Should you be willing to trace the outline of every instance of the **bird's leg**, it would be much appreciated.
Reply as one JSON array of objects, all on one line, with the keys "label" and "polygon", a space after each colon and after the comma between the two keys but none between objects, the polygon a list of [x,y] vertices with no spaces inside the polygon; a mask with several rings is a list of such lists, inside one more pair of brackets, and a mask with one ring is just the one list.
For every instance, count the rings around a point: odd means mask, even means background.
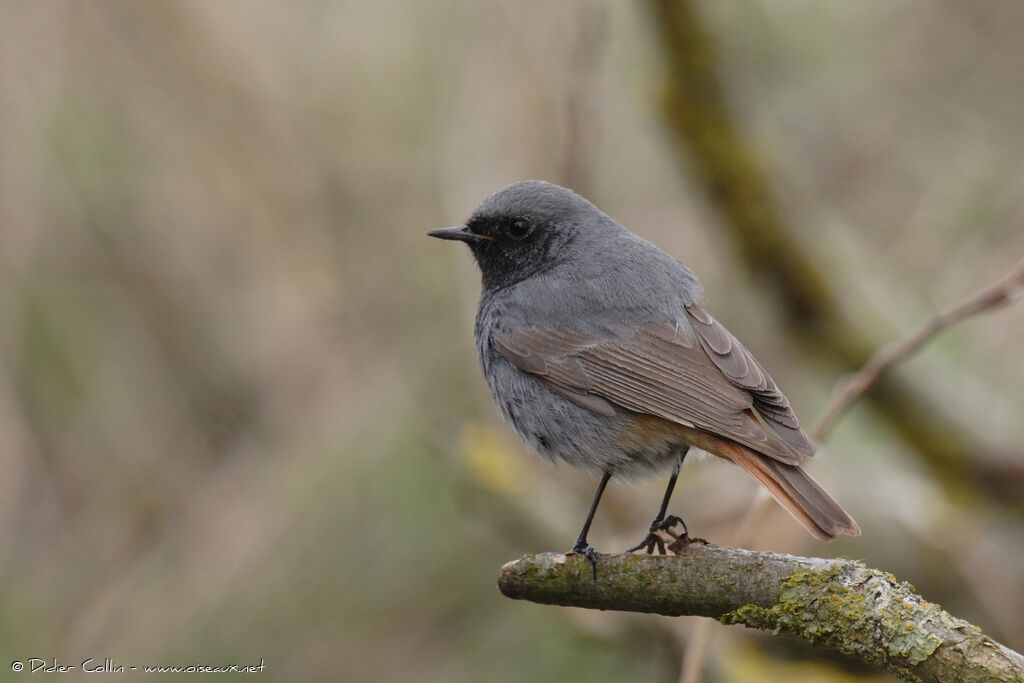
[{"label": "bird's leg", "polygon": [[573,547],[570,551],[570,554],[582,554],[590,561],[592,568],[595,582],[597,578],[597,561],[596,554],[594,549],[587,540],[587,536],[595,513],[605,488],[612,474],[610,471],[606,471],[603,476],[597,490],[588,514],[580,533]]},{"label": "bird's leg", "polygon": [[683,533],[682,538],[688,537],[688,531],[685,523],[680,517],[673,515],[666,516],[667,509],[676,483],[681,466],[690,446],[686,446],[681,452],[670,477],[658,514],[650,525],[648,534],[640,543],[627,549],[625,553],[631,553],[642,548],[646,549],[647,554],[652,554],[657,547],[659,554],[666,554],[664,541],[657,533],[664,530],[674,539],[678,541],[680,537],[672,529],[677,523],[682,526]]}]

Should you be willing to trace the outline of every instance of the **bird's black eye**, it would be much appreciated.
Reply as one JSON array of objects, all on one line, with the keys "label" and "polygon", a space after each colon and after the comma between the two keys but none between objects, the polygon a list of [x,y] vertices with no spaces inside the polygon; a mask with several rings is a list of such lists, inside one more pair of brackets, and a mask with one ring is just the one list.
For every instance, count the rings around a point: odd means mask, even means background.
[{"label": "bird's black eye", "polygon": [[519,217],[511,220],[507,228],[507,233],[510,238],[517,241],[525,239],[533,231],[534,225],[529,219]]}]

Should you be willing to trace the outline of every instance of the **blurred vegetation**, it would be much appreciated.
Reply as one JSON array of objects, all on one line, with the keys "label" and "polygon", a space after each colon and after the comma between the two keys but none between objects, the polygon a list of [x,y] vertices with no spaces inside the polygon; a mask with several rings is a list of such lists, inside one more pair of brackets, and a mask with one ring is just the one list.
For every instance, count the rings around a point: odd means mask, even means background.
[{"label": "blurred vegetation", "polygon": [[[249,664],[264,659],[273,680],[673,680],[694,622],[539,607],[501,599],[494,586],[496,567],[522,553],[569,547],[594,486],[585,476],[531,457],[498,422],[479,374],[470,335],[479,282],[468,254],[426,240],[426,229],[458,222],[491,190],[527,176],[574,183],[608,213],[692,266],[707,287],[707,306],[761,358],[809,424],[838,379],[836,370],[811,362],[791,336],[771,284],[754,278],[733,249],[692,165],[680,168],[658,109],[664,74],[657,27],[643,3],[446,3],[63,2],[0,2],[0,532],[0,653],[7,662],[37,657],[71,663],[110,656],[126,664]],[[888,339],[1002,274],[1024,253],[1024,84],[1021,5],[1007,0],[976,5],[943,2],[703,3],[698,7],[717,46],[725,99],[769,177],[770,191],[802,247],[820,259],[839,307]],[[865,535],[823,547],[781,514],[764,527],[756,547],[804,554],[853,556],[890,571],[1014,649],[1024,649],[1024,545],[1019,514],[950,493],[876,414],[857,409],[839,425],[813,470],[858,521]],[[1024,439],[1024,318],[1019,308],[971,321],[941,337],[900,371],[971,435],[1020,465]],[[722,627],[705,663],[709,681],[863,680],[793,642]],[[755,487],[736,469],[713,463],[686,467],[674,505],[699,536],[724,539],[741,518]],[[657,504],[662,483],[612,487],[590,539],[603,551],[628,546]]]},{"label": "blurred vegetation", "polygon": [[[721,215],[723,227],[730,233],[744,269],[756,280],[772,285],[793,337],[810,356],[831,361],[834,367],[851,372],[864,366],[883,343],[869,310],[845,310],[831,285],[825,263],[803,247],[787,226],[769,191],[765,173],[752,152],[752,147],[737,129],[724,97],[714,43],[693,3],[688,0],[655,0],[651,3],[669,69],[663,108],[666,124],[678,142],[682,161],[691,160],[696,176]],[[877,414],[923,459],[952,496],[971,495],[977,502],[1000,503],[1024,512],[1024,464],[957,424],[956,417],[895,371],[881,376],[866,397],[877,410]]]}]

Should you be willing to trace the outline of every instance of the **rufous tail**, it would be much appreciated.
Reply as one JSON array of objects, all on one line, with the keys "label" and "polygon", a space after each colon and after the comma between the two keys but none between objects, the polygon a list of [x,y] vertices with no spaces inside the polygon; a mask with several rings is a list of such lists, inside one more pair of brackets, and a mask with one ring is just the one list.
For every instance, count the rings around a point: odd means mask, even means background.
[{"label": "rufous tail", "polygon": [[786,464],[760,454],[742,445],[723,441],[719,444],[724,453],[715,453],[733,461],[764,486],[783,507],[814,536],[822,540],[831,541],[841,534],[855,536],[861,533],[859,527],[849,514],[809,475],[800,466]]}]

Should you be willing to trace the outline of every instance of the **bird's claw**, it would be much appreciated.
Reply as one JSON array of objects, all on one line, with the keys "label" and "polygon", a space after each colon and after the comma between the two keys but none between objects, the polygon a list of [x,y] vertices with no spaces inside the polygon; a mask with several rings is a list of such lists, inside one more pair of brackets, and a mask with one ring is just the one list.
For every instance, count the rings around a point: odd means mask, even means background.
[{"label": "bird's claw", "polygon": [[[653,554],[656,547],[659,554],[666,554],[665,540],[657,533],[664,531],[674,540],[667,548],[675,550],[689,544],[684,542],[688,539],[688,530],[684,521],[679,516],[671,515],[662,519],[656,519],[650,525],[648,535],[640,543],[627,549],[625,553],[632,553],[642,548],[646,549],[647,554]],[[683,527],[683,532],[680,536],[672,529],[677,523]]]},{"label": "bird's claw", "polygon": [[593,577],[596,582],[597,578],[597,559],[596,552],[592,546],[588,543],[578,543],[570,550],[570,554],[579,554],[584,555],[591,565],[593,573]]},{"label": "bird's claw", "polygon": [[665,554],[665,544],[663,539],[655,533],[649,533],[641,542],[626,549],[625,553],[632,553],[644,547],[647,554],[653,554],[655,547],[657,547],[659,554]]}]

